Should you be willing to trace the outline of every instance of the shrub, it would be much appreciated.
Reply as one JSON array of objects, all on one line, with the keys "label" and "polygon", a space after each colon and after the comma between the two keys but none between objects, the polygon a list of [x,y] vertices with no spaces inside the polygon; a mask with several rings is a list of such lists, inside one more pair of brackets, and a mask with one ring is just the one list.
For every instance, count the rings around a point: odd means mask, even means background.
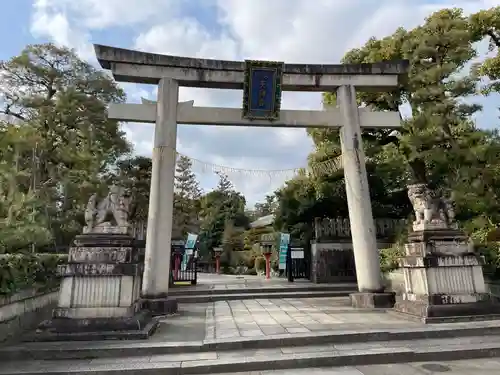
[{"label": "shrub", "polygon": [[57,274],[57,266],[67,262],[67,254],[2,254],[0,257],[0,295],[10,295],[18,292],[24,289],[33,288],[39,291],[43,291],[58,286],[60,278]]},{"label": "shrub", "polygon": [[399,268],[398,262],[399,258],[404,256],[404,251],[403,247],[398,245],[394,245],[393,247],[379,250],[379,256],[380,266],[382,273],[387,273]]},{"label": "shrub", "polygon": [[486,244],[477,246],[474,248],[484,257],[485,263],[483,267],[484,274],[489,278],[495,280],[500,279],[500,247],[499,243],[494,242]]}]

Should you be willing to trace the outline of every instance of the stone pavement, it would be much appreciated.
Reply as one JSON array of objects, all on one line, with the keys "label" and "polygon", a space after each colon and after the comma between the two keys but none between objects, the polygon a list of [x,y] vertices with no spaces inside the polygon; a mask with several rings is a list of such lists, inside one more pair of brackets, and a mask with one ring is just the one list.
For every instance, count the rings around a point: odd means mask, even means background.
[{"label": "stone pavement", "polygon": [[240,337],[256,337],[281,334],[309,333],[317,331],[350,330],[365,328],[394,328],[412,326],[423,326],[423,324],[409,321],[388,313],[384,310],[358,310],[351,307],[348,298],[337,298],[269,299],[218,301],[207,307],[206,339],[218,339]]},{"label": "stone pavement", "polygon": [[436,375],[440,374],[455,375],[491,375],[500,374],[500,359],[479,359],[477,360],[468,360],[445,362],[420,362],[401,364],[390,364],[352,367],[320,368],[315,368],[253,372],[229,373],[225,375],[307,375],[311,374],[318,375]]},{"label": "stone pavement", "polygon": [[[438,358],[458,359],[463,357],[462,353],[472,347],[479,346],[485,350],[495,347],[495,355],[500,351],[500,336],[493,337],[472,337],[456,340],[450,339],[383,341],[367,343],[335,344],[295,347],[279,347],[271,349],[212,351],[205,352],[168,354],[119,358],[99,358],[95,359],[30,361],[3,362],[0,368],[0,374],[66,374],[72,372],[83,374],[111,373],[138,374],[143,370],[153,374],[212,374],[229,373],[246,368],[261,369],[283,367],[280,363],[297,363],[294,367],[314,367],[353,364],[358,366],[346,369],[337,367],[324,370],[324,374],[381,375],[401,375],[397,366],[364,366],[373,362],[374,356],[385,363],[404,363],[427,353],[432,353],[434,361]],[[436,362],[434,366],[420,366],[410,365],[404,375],[432,374],[448,365],[443,363],[441,367]],[[475,370],[481,365],[470,365],[467,360],[462,366],[452,365],[458,370],[465,368],[472,375],[481,374]],[[490,365],[488,374],[500,374],[500,368]],[[482,360],[485,364],[499,362],[490,358]],[[302,374],[297,370],[287,370],[286,374]],[[263,374],[285,374],[285,372],[276,372],[264,371]],[[248,372],[245,374],[259,374],[259,372]],[[457,372],[457,374],[467,374],[467,372]],[[309,372],[317,371],[309,368]]]},{"label": "stone pavement", "polygon": [[297,279],[293,282],[289,282],[285,277],[276,277],[266,280],[264,276],[248,275],[230,275],[206,273],[197,273],[197,285],[193,286],[183,286],[171,288],[170,293],[181,295],[186,292],[199,291],[213,291],[234,290],[279,288],[284,290],[302,288],[306,289],[312,287],[319,289],[326,289],[333,286],[338,287],[346,286],[349,287],[355,286],[355,283],[348,283],[344,284],[340,283],[330,284],[315,284],[307,280]]},{"label": "stone pavement", "polygon": [[[160,319],[160,325],[157,331],[149,340],[112,342],[83,342],[23,343],[0,348],[0,374],[66,374],[68,369],[83,374],[107,373],[112,374],[161,374],[200,373],[212,374],[245,370],[261,370],[261,372],[245,372],[238,374],[305,374],[312,373],[338,375],[414,375],[437,374],[444,371],[450,374],[500,374],[500,359],[487,359],[471,361],[434,363],[404,363],[410,361],[435,360],[453,360],[469,358],[500,356],[500,321],[431,324],[409,321],[383,309],[359,310],[352,308],[347,297],[305,298],[260,298],[244,300],[231,300],[191,304],[182,302],[178,314]],[[201,289],[207,291],[263,288],[304,285],[303,289],[311,286],[309,282],[291,283],[281,279],[266,280],[261,277],[250,276],[202,275],[199,286],[177,289],[181,292],[189,288],[197,293]],[[311,367],[303,370],[262,371],[262,369],[306,367]],[[403,364],[390,365],[364,366],[373,363],[387,363],[391,362]],[[351,367],[317,367],[334,365]]]}]

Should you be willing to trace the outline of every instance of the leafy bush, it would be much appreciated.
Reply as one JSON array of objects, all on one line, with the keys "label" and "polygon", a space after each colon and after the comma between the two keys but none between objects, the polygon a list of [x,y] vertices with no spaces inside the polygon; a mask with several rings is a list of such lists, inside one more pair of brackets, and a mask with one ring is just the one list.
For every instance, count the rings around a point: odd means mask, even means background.
[{"label": "leafy bush", "polygon": [[59,278],[56,273],[58,265],[67,263],[67,255],[63,254],[4,254],[0,256],[0,295],[10,295],[25,289],[33,288],[37,290],[42,291],[58,286]]},{"label": "leafy bush", "polygon": [[402,246],[398,245],[394,245],[393,247],[379,250],[379,257],[380,265],[382,273],[387,273],[399,268],[398,262],[399,258],[404,256],[404,250]]},{"label": "leafy bush", "polygon": [[483,268],[485,276],[493,280],[497,280],[500,279],[500,242],[496,241],[498,229],[496,225],[487,216],[478,216],[464,223],[464,228],[471,238],[474,244],[475,250],[484,257],[485,261]]}]

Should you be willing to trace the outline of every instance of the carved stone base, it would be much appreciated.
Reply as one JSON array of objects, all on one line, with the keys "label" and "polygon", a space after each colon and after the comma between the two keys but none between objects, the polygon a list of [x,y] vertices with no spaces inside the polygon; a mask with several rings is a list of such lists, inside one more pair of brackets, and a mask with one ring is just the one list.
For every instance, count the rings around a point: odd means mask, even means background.
[{"label": "carved stone base", "polygon": [[143,268],[143,252],[133,237],[119,233],[87,233],[75,237],[73,244],[69,251],[68,264],[58,267],[58,273],[62,276],[58,306],[53,312],[53,319],[42,323],[36,336],[37,340],[55,340],[132,339],[147,338],[154,330],[157,324],[148,310],[141,310],[140,296]]},{"label": "carved stone base", "polygon": [[395,301],[395,293],[389,292],[374,293],[366,292],[359,292],[350,294],[350,298],[351,304],[354,308],[393,308]]},{"label": "carved stone base", "polygon": [[161,298],[161,297],[156,298],[152,297],[146,297],[141,300],[141,308],[150,311],[153,316],[160,316],[176,314],[178,311],[178,303],[176,299],[165,297]]},{"label": "carved stone base", "polygon": [[[395,312],[405,315],[409,318],[427,323],[456,322],[465,321],[488,320],[493,320],[500,319],[500,303],[485,297],[485,299],[477,298],[477,302],[442,304],[434,304],[430,301],[412,301],[398,298],[394,307]],[[430,298],[436,300],[440,298],[448,299],[452,296],[435,296]]]},{"label": "carved stone base", "polygon": [[158,325],[158,321],[154,319],[149,311],[141,311],[131,316],[104,318],[67,318],[55,317],[40,324],[35,334],[26,337],[24,341],[66,341],[72,340],[77,341],[129,339],[129,340],[146,339],[153,334]]},{"label": "carved stone base", "polygon": [[468,238],[462,231],[450,228],[416,231],[409,234],[407,243],[405,247],[406,256],[400,259],[399,264],[403,270],[405,282],[405,290],[395,305],[394,311],[398,312],[425,322],[438,322],[464,320],[478,320],[491,319],[500,313],[500,305],[487,293],[482,270],[483,259],[472,251]]}]

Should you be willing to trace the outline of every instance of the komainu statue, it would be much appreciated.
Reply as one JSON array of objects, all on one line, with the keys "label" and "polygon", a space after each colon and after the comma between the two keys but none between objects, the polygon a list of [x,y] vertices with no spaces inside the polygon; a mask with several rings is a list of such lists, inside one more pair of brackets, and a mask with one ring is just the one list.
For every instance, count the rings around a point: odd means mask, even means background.
[{"label": "komainu statue", "polygon": [[416,219],[413,224],[414,228],[427,226],[437,228],[452,228],[455,224],[454,220],[455,216],[453,205],[450,199],[447,199],[436,195],[435,191],[429,189],[426,184],[415,184],[408,186],[408,196],[413,207]]},{"label": "komainu statue", "polygon": [[132,199],[126,188],[114,185],[110,187],[108,195],[100,201],[98,201],[97,194],[93,194],[89,199],[85,213],[85,217],[86,225],[83,230],[84,233],[118,233],[127,234],[130,226],[129,221],[129,216]]}]

